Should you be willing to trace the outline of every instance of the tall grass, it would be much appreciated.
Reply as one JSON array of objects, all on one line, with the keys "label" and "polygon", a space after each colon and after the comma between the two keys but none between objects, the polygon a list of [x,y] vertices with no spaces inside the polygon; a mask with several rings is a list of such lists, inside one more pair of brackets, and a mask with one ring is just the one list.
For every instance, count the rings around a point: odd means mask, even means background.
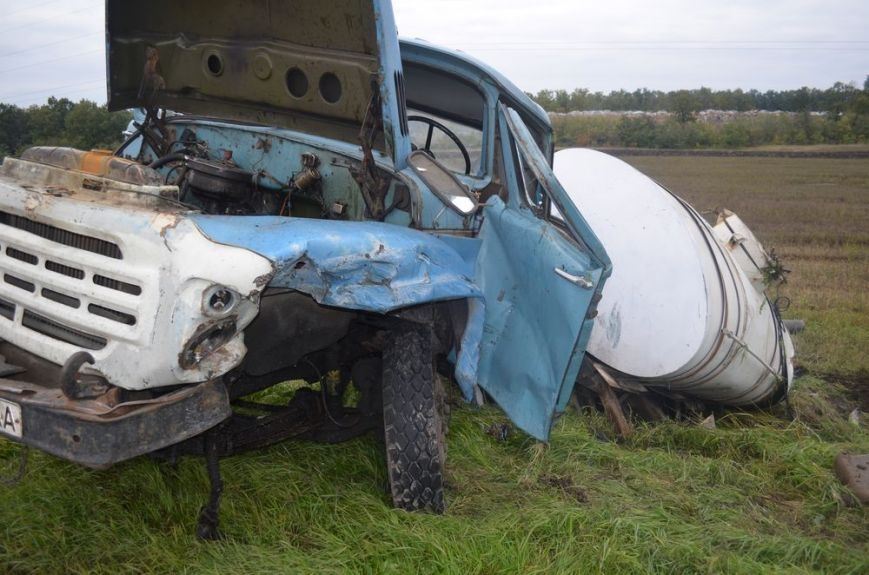
[{"label": "tall grass", "polygon": [[[831,460],[840,449],[869,450],[866,432],[844,426],[825,439],[808,422],[790,422],[766,414],[725,418],[716,431],[676,423],[641,427],[637,436],[625,444],[612,441],[608,423],[597,414],[566,414],[556,426],[550,446],[544,447],[517,434],[502,443],[485,431],[490,424],[505,422],[498,410],[461,407],[453,415],[448,476],[450,508],[446,516],[406,513],[389,508],[381,445],[371,437],[336,446],[289,443],[223,461],[226,489],[222,516],[226,540],[202,544],[193,537],[193,521],[208,486],[201,464],[187,459],[174,468],[142,458],[103,472],[92,472],[36,454],[25,482],[0,492],[1,566],[6,573],[55,573],[180,572],[461,573],[712,572],[755,573],[760,571],[861,573],[867,568],[866,512],[853,504],[830,470]],[[0,451],[4,467],[12,466],[18,448],[5,444]]]}]

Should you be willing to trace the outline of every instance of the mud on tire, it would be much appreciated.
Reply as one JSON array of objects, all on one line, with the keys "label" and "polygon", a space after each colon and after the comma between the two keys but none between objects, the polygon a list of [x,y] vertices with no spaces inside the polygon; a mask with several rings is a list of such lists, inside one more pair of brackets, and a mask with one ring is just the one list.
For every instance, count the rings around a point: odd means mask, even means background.
[{"label": "mud on tire", "polygon": [[443,391],[434,369],[432,335],[428,328],[412,328],[394,331],[388,336],[383,355],[382,389],[387,467],[393,502],[397,508],[412,511],[427,509],[437,513],[444,512],[443,474],[445,457],[445,442],[442,406],[444,402]]}]

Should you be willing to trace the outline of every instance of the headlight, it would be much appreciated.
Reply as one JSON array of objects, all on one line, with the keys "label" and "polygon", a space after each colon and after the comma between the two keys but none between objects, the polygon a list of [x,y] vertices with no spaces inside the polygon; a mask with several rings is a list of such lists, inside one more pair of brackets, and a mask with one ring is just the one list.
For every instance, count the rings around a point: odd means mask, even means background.
[{"label": "headlight", "polygon": [[220,317],[228,315],[233,312],[239,301],[240,297],[236,292],[229,288],[219,285],[214,285],[207,289],[203,295],[203,312],[207,315],[213,317]]}]

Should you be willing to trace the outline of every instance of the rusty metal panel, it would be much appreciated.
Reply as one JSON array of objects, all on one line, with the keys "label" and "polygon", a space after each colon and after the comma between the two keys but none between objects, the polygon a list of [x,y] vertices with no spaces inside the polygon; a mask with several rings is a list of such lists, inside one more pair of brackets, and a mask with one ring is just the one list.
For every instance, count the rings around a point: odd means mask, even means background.
[{"label": "rusty metal panel", "polygon": [[59,389],[18,381],[0,380],[0,398],[19,407],[21,411],[22,435],[13,439],[65,459],[93,468],[105,468],[113,464],[171,445],[208,430],[232,414],[225,386],[221,379],[185,387],[154,399],[109,405],[89,400],[68,400]]},{"label": "rusty metal panel", "polygon": [[401,127],[402,105],[396,94],[401,67],[397,36],[390,2],[382,0],[337,0],[323,3],[317,0],[204,0],[135,2],[108,0],[106,20],[108,48],[108,97],[110,110],[138,107],[171,109],[179,112],[279,126],[354,143],[375,95],[381,106],[385,137],[379,142],[399,165],[410,150]]}]

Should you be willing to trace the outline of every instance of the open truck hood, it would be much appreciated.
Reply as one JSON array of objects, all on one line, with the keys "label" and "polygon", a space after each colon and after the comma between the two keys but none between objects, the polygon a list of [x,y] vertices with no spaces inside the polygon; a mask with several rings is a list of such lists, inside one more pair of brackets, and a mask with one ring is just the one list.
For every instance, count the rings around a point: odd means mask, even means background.
[{"label": "open truck hood", "polygon": [[356,143],[374,95],[383,119],[383,134],[374,145],[397,160],[409,154],[402,90],[400,51],[390,0],[153,0],[146,2],[107,0],[108,100],[111,111],[135,107],[164,108],[184,113],[279,127]]}]

